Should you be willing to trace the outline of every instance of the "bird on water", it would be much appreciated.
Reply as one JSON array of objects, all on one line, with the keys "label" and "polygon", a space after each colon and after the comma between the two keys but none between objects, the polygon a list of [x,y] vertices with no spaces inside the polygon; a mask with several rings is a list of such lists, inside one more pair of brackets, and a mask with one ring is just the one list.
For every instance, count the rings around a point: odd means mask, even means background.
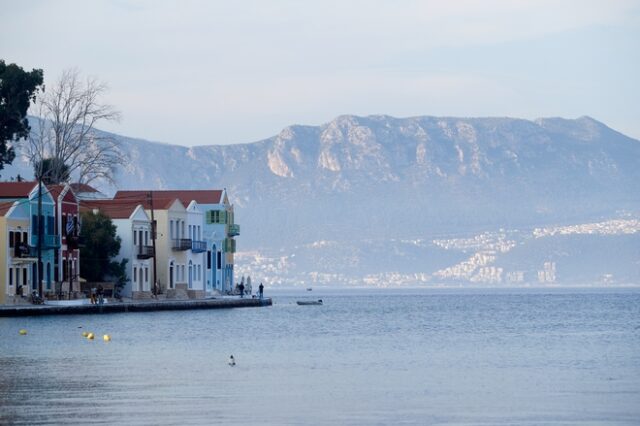
[{"label": "bird on water", "polygon": [[236,364],[235,359],[233,355],[232,354],[229,358],[228,364],[231,366],[235,366]]}]

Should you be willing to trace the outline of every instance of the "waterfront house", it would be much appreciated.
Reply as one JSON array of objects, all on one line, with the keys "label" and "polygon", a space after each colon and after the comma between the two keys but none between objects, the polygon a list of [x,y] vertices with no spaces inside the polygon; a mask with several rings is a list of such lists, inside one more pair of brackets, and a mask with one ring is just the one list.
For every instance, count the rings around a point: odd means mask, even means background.
[{"label": "waterfront house", "polygon": [[[172,190],[150,191],[118,191],[113,199],[128,200],[135,199],[143,203],[147,209],[151,208],[152,202],[157,210],[159,205],[167,205],[177,199],[189,207],[194,200],[203,216],[203,221],[201,231],[196,228],[191,228],[191,233],[182,235],[191,235],[192,242],[199,241],[191,249],[192,254],[202,249],[202,240],[207,249],[203,253],[203,282],[207,295],[225,293],[234,289],[234,254],[236,250],[236,244],[235,237],[240,234],[240,228],[234,219],[234,207],[229,201],[226,189],[221,190]],[[173,279],[178,280],[182,273],[182,267],[174,262],[173,270],[169,264],[166,276],[161,277],[160,271],[158,275],[164,284],[167,278],[176,275]],[[173,226],[170,221],[166,224],[170,235],[177,236],[179,219],[175,219]],[[186,243],[180,247],[187,247]]]},{"label": "waterfront house", "polygon": [[207,250],[207,246],[203,238],[204,214],[196,200],[192,200],[186,208],[187,215],[186,219],[187,229],[187,237],[190,242],[190,249],[186,251],[187,273],[187,293],[190,298],[203,298],[206,294],[206,286],[205,282],[206,266],[204,262],[205,257],[204,254]]},{"label": "waterfront house", "polygon": [[32,290],[31,265],[37,263],[37,258],[29,251],[30,215],[29,204],[22,201],[6,201],[0,203],[0,279],[3,284],[0,293],[0,304],[12,303],[16,301],[15,297],[23,294],[27,294]]},{"label": "waterfront house", "polygon": [[[56,234],[55,215],[55,203],[49,190],[44,185],[40,186],[35,182],[2,182],[0,186],[0,201],[7,209],[0,224],[0,241],[3,246],[3,254],[0,261],[3,265],[5,284],[2,297],[6,301],[6,295],[15,295],[18,288],[16,284],[16,274],[20,275],[21,286],[26,280],[30,291],[34,290],[42,295],[55,293],[54,282],[55,253],[60,247],[59,235]],[[27,246],[25,242],[25,216],[29,224],[26,230]],[[41,260],[39,266],[37,261],[38,254]],[[10,208],[7,203],[12,203]]]},{"label": "waterfront house", "polygon": [[79,216],[79,206],[77,198],[71,188],[68,184],[47,185],[47,189],[51,194],[55,204],[55,234],[59,235],[60,241],[59,248],[54,249],[54,279],[56,283],[60,283],[60,292],[68,295],[68,292],[78,292],[81,290],[79,280],[80,263],[79,236],[80,227]]},{"label": "waterfront house", "polygon": [[152,242],[152,234],[151,219],[142,205],[133,201],[122,200],[118,201],[110,200],[87,200],[82,202],[82,212],[100,212],[109,217],[116,228],[116,233],[121,241],[120,251],[114,260],[119,262],[123,259],[127,259],[126,273],[127,281],[121,292],[122,296],[137,299],[148,298],[152,295],[153,271],[153,258],[155,253]]}]

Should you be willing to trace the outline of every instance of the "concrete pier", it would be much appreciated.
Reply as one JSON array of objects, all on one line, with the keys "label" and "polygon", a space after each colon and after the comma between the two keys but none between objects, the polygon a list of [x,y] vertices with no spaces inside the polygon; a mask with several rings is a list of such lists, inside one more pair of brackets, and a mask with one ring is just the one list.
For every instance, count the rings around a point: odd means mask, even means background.
[{"label": "concrete pier", "polygon": [[99,314],[104,313],[117,313],[172,310],[216,309],[229,308],[254,307],[271,306],[273,301],[269,298],[228,298],[199,299],[181,300],[156,300],[112,302],[101,305],[95,305],[89,304],[64,306],[46,305],[0,305],[0,317],[36,316],[45,315]]}]

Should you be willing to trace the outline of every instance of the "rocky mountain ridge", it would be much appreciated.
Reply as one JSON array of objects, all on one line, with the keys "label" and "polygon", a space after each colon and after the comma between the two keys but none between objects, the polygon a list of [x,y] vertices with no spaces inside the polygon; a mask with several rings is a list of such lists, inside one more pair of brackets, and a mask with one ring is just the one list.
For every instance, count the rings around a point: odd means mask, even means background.
[{"label": "rocky mountain ridge", "polygon": [[[291,125],[275,136],[251,144],[184,147],[116,136],[129,162],[115,173],[119,189],[194,189],[227,187],[236,206],[236,219],[243,227],[238,249],[246,253],[278,253],[318,244],[318,249],[302,250],[309,259],[295,262],[304,277],[329,275],[339,282],[363,282],[374,265],[366,257],[384,256],[393,251],[402,251],[394,241],[420,240],[433,241],[472,237],[501,229],[514,230],[549,228],[613,220],[640,211],[640,142],[625,136],[586,116],[573,120],[557,118],[540,119],[425,117],[399,118],[384,116],[359,117],[346,115],[320,126]],[[464,261],[436,245],[413,260],[426,266],[420,272],[430,281],[447,278],[435,273]],[[32,174],[20,154],[12,166],[3,171],[3,176]],[[431,264],[425,255],[443,259],[443,264]],[[380,272],[394,275],[394,262]],[[103,185],[101,189],[108,194],[115,189]],[[323,257],[332,261],[312,261]],[[306,279],[295,273],[297,281]],[[322,263],[322,270],[313,269]]]}]

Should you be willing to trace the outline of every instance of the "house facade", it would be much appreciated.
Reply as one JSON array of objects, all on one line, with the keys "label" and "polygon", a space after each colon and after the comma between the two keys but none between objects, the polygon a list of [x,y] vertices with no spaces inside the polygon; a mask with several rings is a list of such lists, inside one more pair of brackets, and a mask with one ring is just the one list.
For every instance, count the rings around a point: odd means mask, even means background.
[{"label": "house facade", "polygon": [[60,283],[59,291],[66,292],[80,292],[79,273],[80,267],[79,232],[80,232],[79,203],[74,193],[69,185],[48,185],[47,188],[51,194],[55,204],[55,227],[56,235],[60,236],[60,247],[54,251],[54,281]]},{"label": "house facade", "polygon": [[31,275],[31,265],[37,263],[37,258],[29,251],[30,229],[30,211],[29,204],[21,201],[0,203],[0,260],[0,275],[3,285],[0,292],[0,304],[15,303],[20,295],[27,295],[33,290],[38,290],[32,286],[34,282]]},{"label": "house facade", "polygon": [[[164,238],[174,241],[170,252],[165,254],[169,243],[162,240],[162,244],[158,244],[158,265],[168,265],[162,270],[158,269],[158,279],[164,289],[173,290],[184,288],[193,290],[195,296],[201,281],[205,295],[222,294],[234,290],[234,254],[236,250],[236,237],[240,235],[240,226],[235,223],[233,206],[229,201],[226,189],[221,190],[173,190],[151,191],[118,191],[113,200],[138,200],[149,210],[153,204],[158,226],[158,243]],[[167,208],[178,199],[188,213],[182,216],[175,205],[170,213]],[[194,256],[202,253],[202,279],[198,279],[200,257]],[[189,251],[188,256],[181,255],[183,251]],[[191,263],[191,275],[188,274]]]},{"label": "house facade", "polygon": [[154,249],[152,242],[152,234],[151,219],[142,205],[134,202],[116,202],[112,200],[87,200],[82,203],[82,212],[94,213],[99,211],[109,217],[116,228],[116,234],[121,240],[120,251],[114,260],[119,262],[127,258],[126,272],[127,280],[120,295],[135,299],[150,298],[152,294]]},{"label": "house facade", "polygon": [[190,248],[186,253],[187,259],[187,293],[190,298],[201,298],[206,296],[206,290],[205,277],[206,271],[204,261],[204,254],[207,250],[206,242],[203,239],[204,213],[200,208],[199,204],[193,199],[186,208],[187,215],[186,219],[187,233],[187,238],[191,241]]},{"label": "house facade", "polygon": [[[44,185],[40,186],[35,182],[5,182],[0,184],[0,202],[5,206],[6,210],[0,225],[0,242],[3,246],[2,253],[0,259],[5,280],[5,285],[2,291],[4,302],[8,301],[6,295],[15,295],[21,285],[23,295],[35,290],[42,295],[55,295],[55,253],[60,247],[60,237],[57,233],[55,215],[55,203],[51,193]],[[25,280],[30,291],[24,291]],[[17,285],[18,274],[21,284]],[[7,203],[11,203],[11,207],[7,207]],[[38,256],[41,260],[38,265]]]}]

